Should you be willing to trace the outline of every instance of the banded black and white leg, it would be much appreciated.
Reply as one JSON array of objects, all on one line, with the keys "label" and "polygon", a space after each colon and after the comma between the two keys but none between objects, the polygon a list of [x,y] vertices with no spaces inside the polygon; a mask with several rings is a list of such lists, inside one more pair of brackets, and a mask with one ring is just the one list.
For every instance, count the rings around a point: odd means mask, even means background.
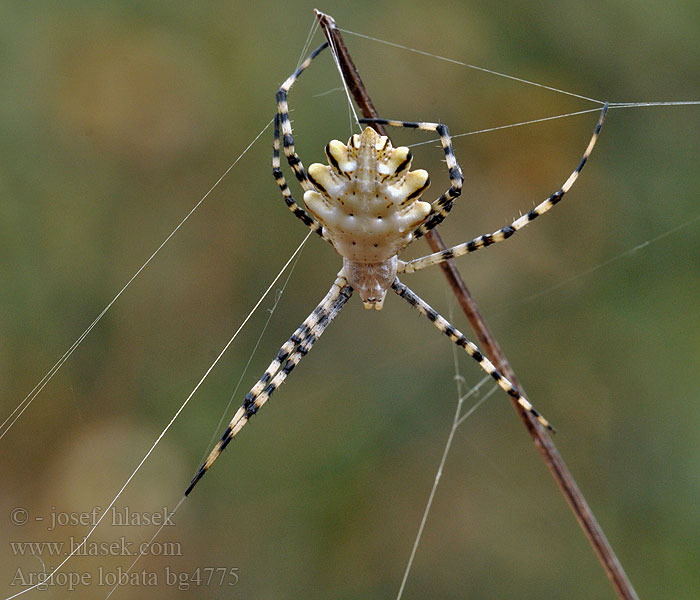
[{"label": "banded black and white leg", "polygon": [[[437,199],[431,203],[431,211],[426,218],[425,222],[413,232],[414,238],[420,237],[442,222],[451,210],[454,201],[461,193],[463,182],[463,175],[454,153],[448,127],[442,123],[414,122],[373,118],[359,119],[359,123],[376,124],[406,128],[419,129],[425,131],[434,131],[439,135],[441,144],[444,152],[450,180],[450,187]],[[428,186],[431,181],[428,180],[423,188],[414,193],[419,196]]]},{"label": "banded black and white leg", "polygon": [[592,136],[584,153],[578,165],[568,178],[560,189],[530,211],[514,221],[509,225],[489,234],[482,235],[470,241],[445,250],[406,262],[399,262],[398,273],[410,273],[478,250],[507,239],[533,221],[539,216],[553,208],[572,187],[586,163],[598,139],[608,108],[607,102],[603,107]]},{"label": "banded black and white leg", "polygon": [[503,390],[517,401],[519,405],[535,417],[539,423],[551,431],[555,431],[550,424],[532,405],[507,378],[503,376],[489,360],[480,351],[476,345],[469,340],[458,330],[428,304],[396,278],[392,285],[392,289],[422,315],[434,324],[437,329],[443,333],[454,343],[463,349],[478,363],[482,370],[492,377]]},{"label": "banded black and white leg", "polygon": [[[329,45],[325,42],[311,53],[285,82],[281,85],[276,94],[277,112],[282,138],[282,147],[288,163],[304,191],[315,189],[310,181],[302,163],[295,149],[288,104],[288,92],[297,79],[308,67],[316,56]],[[274,137],[279,148],[279,129]]]},{"label": "banded black and white leg", "polygon": [[231,441],[266,402],[275,390],[279,388],[294,368],[309,351],[351,296],[353,289],[343,275],[338,275],[328,293],[314,310],[295,331],[285,344],[280,348],[277,355],[262,376],[245,397],[244,401],[235,414],[217,444],[199,469],[185,492],[186,497]]},{"label": "banded black and white leg", "polygon": [[294,200],[292,193],[281,170],[280,155],[280,149],[282,145],[287,160],[303,190],[314,189],[309,180],[302,163],[295,151],[287,97],[290,88],[301,74],[311,63],[316,56],[329,45],[324,43],[312,52],[283,84],[276,93],[277,110],[274,121],[273,157],[272,161],[273,175],[287,205],[291,212],[313,231],[323,237],[322,228],[316,219]]},{"label": "banded black and white leg", "polygon": [[272,165],[273,175],[287,206],[293,214],[315,233],[326,239],[323,233],[321,224],[304,208],[297,204],[282,172],[280,162],[280,141],[279,130],[280,115],[276,114],[274,120],[274,130],[273,153]]}]

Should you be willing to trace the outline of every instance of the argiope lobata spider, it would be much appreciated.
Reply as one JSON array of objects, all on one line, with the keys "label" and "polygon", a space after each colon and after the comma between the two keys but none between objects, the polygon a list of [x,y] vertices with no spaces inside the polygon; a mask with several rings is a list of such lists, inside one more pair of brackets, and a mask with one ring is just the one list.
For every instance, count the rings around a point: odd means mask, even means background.
[{"label": "argiope lobata spider", "polygon": [[[527,213],[501,229],[443,251],[405,262],[398,259],[398,254],[414,240],[440,224],[449,213],[462,188],[463,176],[454,154],[447,126],[437,123],[399,121],[380,119],[360,119],[360,123],[372,123],[437,132],[440,137],[449,173],[450,188],[430,204],[419,199],[430,183],[426,170],[410,171],[412,156],[408,147],[393,147],[388,138],[368,127],[360,134],[353,135],[346,145],[334,139],[324,148],[329,165],[313,164],[306,170],[295,150],[287,100],[289,90],[301,74],[328,44],[324,43],[312,53],[282,85],[276,93],[277,113],[274,118],[273,173],[288,209],[308,227],[333,246],[343,259],[343,266],[328,293],[279,350],[276,357],[247,395],[215,447],[195,475],[185,493],[189,494],[220,454],[248,421],[264,404],[306,354],[356,290],[367,309],[381,310],[389,287],[430,321],[455,344],[465,350],[498,385],[550,431],[552,426],[464,335],[398,279],[397,273],[411,273],[505,240],[553,207],[573,186],[595,145],[609,106],[604,105],[593,134],[578,165],[560,189]],[[303,198],[306,209],[297,204],[281,170],[280,146],[304,193]]]}]

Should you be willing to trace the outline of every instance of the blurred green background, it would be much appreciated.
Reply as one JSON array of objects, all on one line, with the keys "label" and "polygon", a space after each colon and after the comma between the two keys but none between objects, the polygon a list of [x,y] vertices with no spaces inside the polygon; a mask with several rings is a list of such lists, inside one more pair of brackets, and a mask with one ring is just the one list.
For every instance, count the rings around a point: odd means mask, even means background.
[{"label": "blurred green background", "polygon": [[[547,3],[377,2],[4,2],[0,7],[0,403],[4,420],[274,115],[274,90],[295,68],[317,6],[334,16],[343,28],[588,96],[613,101],[700,100],[700,2],[565,2]],[[698,417],[700,257],[699,200],[700,106],[612,110],[594,155],[569,197],[551,214],[505,244],[460,260],[458,264],[531,399],[558,427],[557,443],[642,598],[697,599],[700,527]],[[446,339],[392,295],[381,313],[365,312],[354,298],[297,371],[212,469],[157,540],[177,544],[140,560],[135,571],[146,575],[115,592],[115,598],[390,598],[396,595],[457,404],[452,348]],[[22,556],[17,542],[68,542],[87,533],[86,524],[51,526],[52,515],[81,515],[108,504],[304,235],[304,227],[287,212],[270,174],[271,130],[266,132],[136,280],[2,440],[0,592],[4,598],[60,559],[46,549]],[[614,598],[615,594],[504,394],[496,394],[458,429],[404,598]],[[346,34],[348,45],[380,112],[389,118],[444,121],[456,134],[589,108],[591,103]],[[456,139],[454,148],[466,175],[464,194],[441,231],[447,243],[458,243],[503,225],[558,188],[578,161],[597,118],[593,114]],[[217,424],[270,313],[272,296],[256,314],[131,483],[116,506],[143,517],[176,504],[200,460],[223,428]],[[313,238],[305,248],[235,397],[237,405],[284,340],[327,291],[341,261],[325,243]],[[328,54],[303,76],[290,98],[300,154],[307,164],[322,160],[326,142],[350,135],[347,104]],[[132,563],[124,551],[103,548],[67,563],[64,572],[93,577],[71,597],[103,598],[111,588],[109,574]],[[469,332],[437,269],[403,280]],[[91,539],[137,544],[151,537],[154,527],[113,525],[110,516]],[[433,144],[416,147],[414,167],[431,171],[435,196],[447,183],[439,149]],[[482,379],[477,367],[464,355],[458,365],[469,387]],[[395,132],[395,143],[425,141],[414,132]],[[27,509],[28,524],[13,524],[12,509]],[[220,582],[221,570],[207,583],[207,568],[234,569]],[[50,597],[70,595],[61,579]],[[421,241],[407,255],[427,253]],[[174,578],[190,574],[189,589]]]}]

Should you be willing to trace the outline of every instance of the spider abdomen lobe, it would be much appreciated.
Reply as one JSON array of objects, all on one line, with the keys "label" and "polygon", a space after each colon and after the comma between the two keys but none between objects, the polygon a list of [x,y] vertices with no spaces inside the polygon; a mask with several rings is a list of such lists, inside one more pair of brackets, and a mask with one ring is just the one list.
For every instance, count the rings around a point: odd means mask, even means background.
[{"label": "spider abdomen lobe", "polygon": [[308,169],[309,178],[316,189],[305,192],[304,201],[308,209],[322,225],[324,236],[329,239],[338,253],[351,262],[369,264],[380,264],[392,258],[411,241],[413,231],[424,222],[431,210],[430,204],[419,199],[429,185],[429,176],[425,170],[410,171],[411,153],[407,147],[393,148],[387,137],[379,135],[368,126],[361,134],[352,136],[347,145],[335,139],[326,146],[329,165],[313,164]]}]

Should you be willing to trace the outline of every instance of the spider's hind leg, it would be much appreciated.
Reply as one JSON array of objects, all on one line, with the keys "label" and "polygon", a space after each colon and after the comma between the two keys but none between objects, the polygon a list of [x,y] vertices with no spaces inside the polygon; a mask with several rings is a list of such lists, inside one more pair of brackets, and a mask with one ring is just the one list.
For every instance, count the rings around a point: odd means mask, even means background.
[{"label": "spider's hind leg", "polygon": [[200,467],[185,492],[186,497],[231,441],[255,413],[262,407],[272,394],[285,380],[289,374],[312,347],[351,296],[353,288],[347,284],[345,277],[339,275],[328,293],[321,302],[296,330],[289,339],[280,349],[276,357],[259,380],[247,395],[218,442],[205,461]]},{"label": "spider's hind leg", "polygon": [[501,388],[513,398],[541,424],[549,430],[555,431],[550,424],[532,405],[509,380],[504,377],[495,367],[479,350],[477,346],[470,341],[458,330],[422,299],[403,284],[396,278],[391,288],[422,315],[426,317],[443,333],[454,343],[465,350],[479,365],[486,373],[492,377]]}]

